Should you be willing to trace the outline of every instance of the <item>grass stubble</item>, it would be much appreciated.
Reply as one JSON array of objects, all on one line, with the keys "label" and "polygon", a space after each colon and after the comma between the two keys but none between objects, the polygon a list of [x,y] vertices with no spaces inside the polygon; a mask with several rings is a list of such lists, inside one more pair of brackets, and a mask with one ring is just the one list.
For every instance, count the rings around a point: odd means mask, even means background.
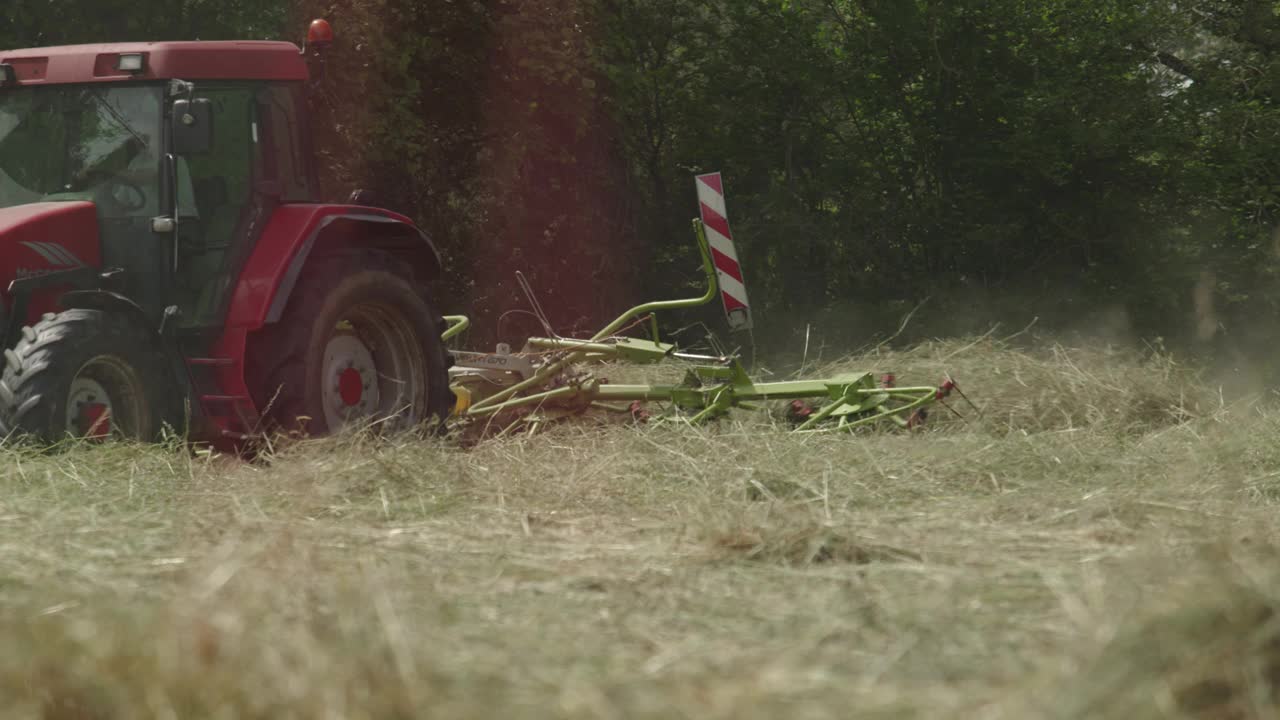
[{"label": "grass stubble", "polygon": [[953,372],[984,412],[962,424],[940,409],[923,433],[795,436],[769,417],[747,413],[709,428],[566,425],[534,437],[515,436],[463,449],[445,440],[346,438],[282,446],[267,462],[246,463],[162,447],[109,446],[43,454],[10,447],[0,473],[0,716],[56,718],[692,717],[1253,718],[1280,713],[1280,572],[1275,501],[1280,494],[1280,412],[1264,397],[1230,403],[1166,357],[1044,344],[1032,351],[985,339],[927,343],[905,352],[878,351],[809,372],[872,368],[927,383]]}]

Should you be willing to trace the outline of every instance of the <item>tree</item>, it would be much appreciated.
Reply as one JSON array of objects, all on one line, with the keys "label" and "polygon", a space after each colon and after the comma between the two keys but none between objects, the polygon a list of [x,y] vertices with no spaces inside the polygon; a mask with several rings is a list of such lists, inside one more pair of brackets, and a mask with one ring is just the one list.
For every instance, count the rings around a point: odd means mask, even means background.
[{"label": "tree", "polygon": [[254,2],[247,0],[97,0],[91,2],[49,2],[45,0],[10,0],[0,12],[0,47],[32,47],[62,44],[164,40],[279,39],[287,12],[283,2]]}]

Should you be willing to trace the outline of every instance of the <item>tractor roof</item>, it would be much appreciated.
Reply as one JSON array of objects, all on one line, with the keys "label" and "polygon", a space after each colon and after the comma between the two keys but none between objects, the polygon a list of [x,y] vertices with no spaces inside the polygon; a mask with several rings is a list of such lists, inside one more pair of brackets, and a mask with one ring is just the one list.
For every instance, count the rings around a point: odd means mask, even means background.
[{"label": "tractor roof", "polygon": [[[12,66],[18,82],[23,85],[169,79],[196,80],[267,80],[288,81],[305,80],[308,76],[307,65],[298,47],[287,42],[245,41],[125,43],[52,47],[0,51],[0,63]],[[142,70],[133,72],[117,69],[120,55],[140,54],[144,57]]]}]

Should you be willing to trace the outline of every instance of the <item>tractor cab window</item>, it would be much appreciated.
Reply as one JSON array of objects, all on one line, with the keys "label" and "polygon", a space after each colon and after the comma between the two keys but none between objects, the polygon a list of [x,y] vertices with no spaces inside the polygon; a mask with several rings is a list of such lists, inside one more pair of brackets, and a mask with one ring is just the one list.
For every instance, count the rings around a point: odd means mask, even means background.
[{"label": "tractor cab window", "polygon": [[179,157],[177,163],[175,205],[178,218],[178,274],[176,287],[184,326],[200,326],[215,324],[234,281],[233,270],[244,245],[239,239],[246,235],[251,213],[255,158],[259,139],[255,102],[255,88],[250,86],[210,87],[198,87],[196,95],[211,101],[213,120],[213,145],[209,152]]},{"label": "tractor cab window", "polygon": [[101,219],[149,218],[159,211],[162,88],[155,85],[19,87],[0,93],[0,208],[43,201],[84,200],[95,202]]},{"label": "tractor cab window", "polygon": [[264,144],[263,153],[263,175],[265,179],[278,182],[281,202],[312,202],[318,198],[317,183],[311,173],[311,165],[305,160],[309,155],[305,133],[304,120],[300,115],[300,109],[304,103],[303,90],[299,83],[273,85],[264,88],[258,97],[258,116]]},{"label": "tractor cab window", "polygon": [[164,153],[163,120],[164,86],[158,83],[132,84],[23,86],[0,90],[0,208],[37,202],[88,201],[95,204],[103,266],[130,268],[128,292],[147,308],[160,299],[157,278],[163,264],[156,253],[150,220],[161,213],[164,186],[161,159]]}]

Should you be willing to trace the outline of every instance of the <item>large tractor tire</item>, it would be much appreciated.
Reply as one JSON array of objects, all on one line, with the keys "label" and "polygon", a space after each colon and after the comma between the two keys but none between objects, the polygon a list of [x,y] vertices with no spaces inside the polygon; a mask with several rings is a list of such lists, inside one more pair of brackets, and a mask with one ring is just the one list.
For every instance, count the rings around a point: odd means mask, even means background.
[{"label": "large tractor tire", "polygon": [[304,270],[279,322],[263,330],[252,347],[251,373],[262,376],[255,398],[277,428],[307,435],[331,434],[354,428],[372,428],[382,431],[406,430],[446,416],[454,400],[448,386],[448,356],[440,337],[443,320],[412,282],[410,269],[383,253],[366,252],[313,260]]},{"label": "large tractor tire", "polygon": [[5,362],[0,379],[0,430],[50,444],[73,438],[97,438],[116,437],[141,440],[157,439],[165,422],[174,422],[175,390],[163,354],[150,331],[135,320],[121,314],[87,309],[74,309],[46,316],[34,326],[25,327],[17,346],[4,352]]}]

